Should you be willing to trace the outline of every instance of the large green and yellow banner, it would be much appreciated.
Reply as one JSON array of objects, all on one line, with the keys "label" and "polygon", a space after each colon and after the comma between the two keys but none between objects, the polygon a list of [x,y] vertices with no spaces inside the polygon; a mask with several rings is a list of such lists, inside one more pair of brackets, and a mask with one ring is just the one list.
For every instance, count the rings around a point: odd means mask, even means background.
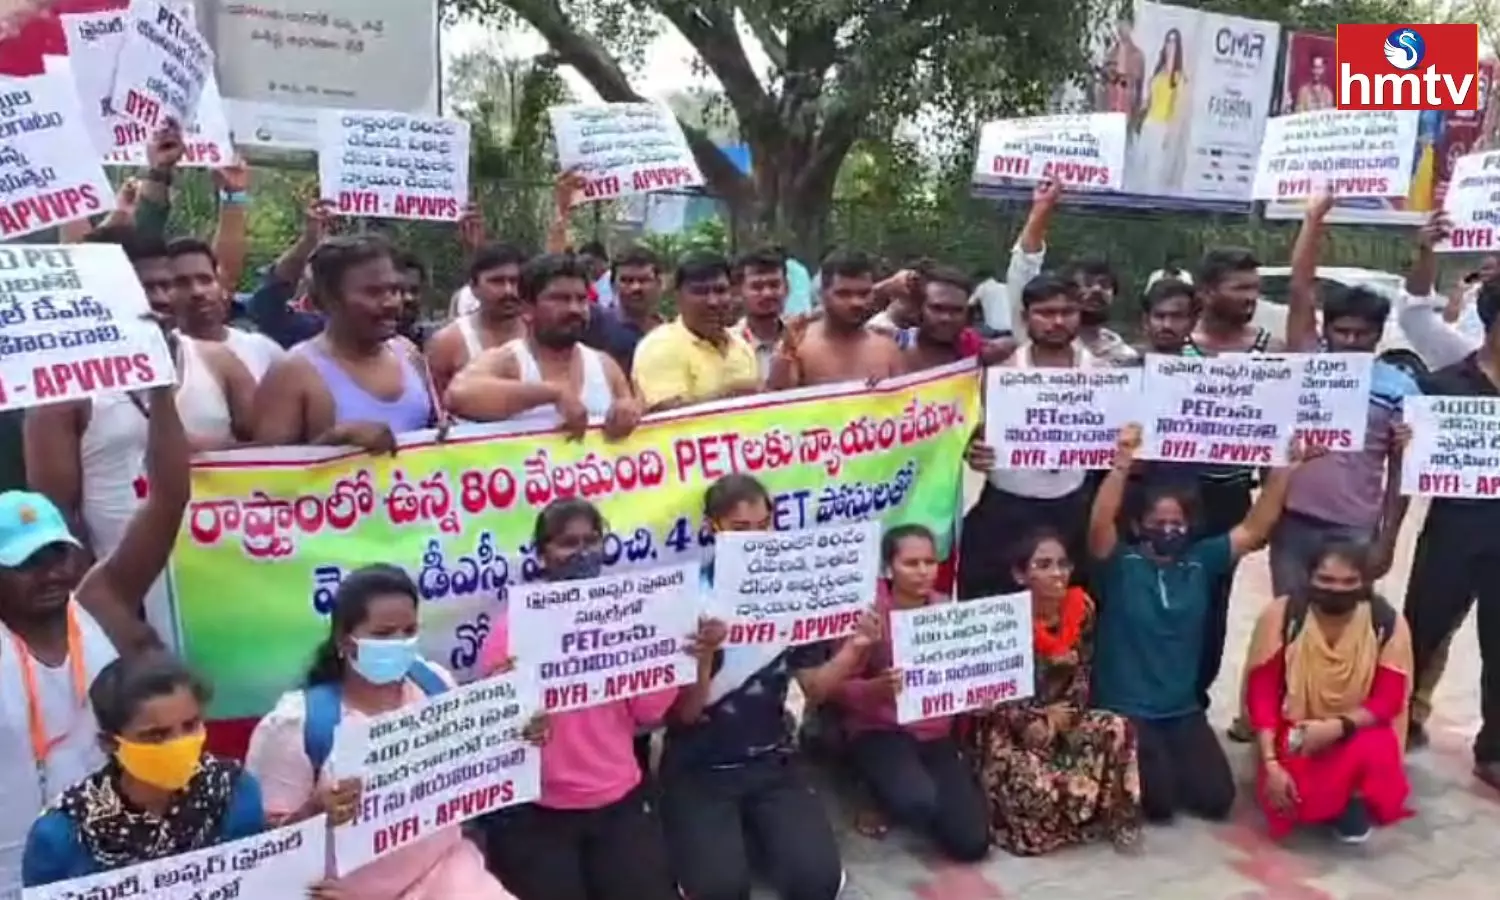
[{"label": "large green and yellow banner", "polygon": [[394,458],[312,447],[250,449],[208,456],[194,464],[192,500],[172,563],[178,640],[184,656],[216,688],[212,719],[235,719],[263,715],[281,693],[299,683],[315,646],[325,634],[334,591],[345,573],[373,561],[401,565],[422,589],[422,646],[428,657],[467,677],[503,606],[507,588],[539,576],[532,535],[537,513],[556,498],[579,497],[595,503],[608,521],[607,566],[663,566],[698,558],[712,542],[702,516],[703,492],[715,479],[733,472],[754,475],[775,495],[775,527],[789,529],[868,519],[926,524],[948,542],[959,510],[964,445],[980,418],[980,388],[976,369],[956,366],[869,386],[850,384],[765,395],[651,417],[624,441],[606,442],[596,428],[579,442],[551,432],[508,433],[503,426],[465,426],[438,443],[431,433],[408,436]]}]

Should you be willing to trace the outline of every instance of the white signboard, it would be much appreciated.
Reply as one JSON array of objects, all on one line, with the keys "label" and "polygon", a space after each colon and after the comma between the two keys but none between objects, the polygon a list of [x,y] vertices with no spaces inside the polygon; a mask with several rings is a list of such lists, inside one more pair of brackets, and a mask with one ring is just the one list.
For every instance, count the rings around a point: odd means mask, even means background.
[{"label": "white signboard", "polygon": [[881,522],[873,521],[812,529],[775,532],[725,532],[715,536],[713,609],[729,626],[727,645],[762,644],[794,646],[852,635],[862,614],[871,607],[877,586]]},{"label": "white signboard", "polygon": [[117,114],[152,129],[159,128],[170,118],[183,126],[194,122],[201,94],[214,66],[214,55],[208,43],[182,11],[161,0],[134,0],[127,15],[115,73],[114,87],[110,95],[112,109]]},{"label": "white signboard", "polygon": [[470,126],[466,121],[370,111],[322,110],[319,119],[319,179],[322,199],[332,202],[342,215],[456,222],[468,202],[469,180]]},{"label": "white signboard", "polygon": [[985,442],[994,449],[999,467],[1015,469],[1108,469],[1112,464],[1119,433],[1125,425],[1138,419],[1142,372],[1138,369],[1097,368],[1093,369],[1014,368],[996,366],[986,369]]},{"label": "white signboard", "polygon": [[583,708],[689,685],[696,670],[696,661],[687,654],[689,640],[696,631],[702,606],[698,565],[689,564],[574,581],[535,583],[512,589],[509,598],[509,642],[518,665],[537,668],[545,708],[548,712]]},{"label": "white signboard", "polygon": [[325,879],[327,818],[319,815],[302,823],[198,851],[23,891],[23,900],[109,900],[140,897],[152,900],[258,900],[262,898],[299,898],[307,896],[309,888]]},{"label": "white signboard", "polygon": [[1444,199],[1443,207],[1449,218],[1452,228],[1450,233],[1434,247],[1439,252],[1460,252],[1493,251],[1500,248],[1500,150],[1467,155],[1457,159]]},{"label": "white signboard", "polygon": [[360,810],[354,821],[333,830],[337,872],[346,874],[404,847],[493,810],[537,799],[540,791],[540,749],[522,738],[526,724],[539,710],[538,691],[531,668],[524,668],[428,698],[420,705],[404,707],[376,717],[345,719],[335,742],[334,772],[356,774],[362,779]]},{"label": "white signboard", "polygon": [[1477,396],[1415,396],[1404,399],[1403,420],[1412,428],[1412,439],[1403,457],[1402,492],[1408,495],[1449,498],[1482,499],[1500,498],[1500,398]]},{"label": "white signboard", "polygon": [[[8,240],[114,209],[114,192],[92,148],[73,87],[66,78],[49,74],[21,79],[0,77],[0,240]],[[129,282],[139,288],[132,271]]]},{"label": "white signboard", "polygon": [[941,716],[954,715],[1000,703],[1028,699],[1034,692],[1034,655],[1030,593],[1020,593],[954,603],[940,603],[907,610],[893,609],[890,614],[892,666],[901,672],[902,685],[897,698],[897,721],[903,724]]},{"label": "white signboard", "polygon": [[1296,432],[1308,446],[1324,447],[1333,452],[1355,452],[1364,450],[1369,418],[1369,399],[1371,395],[1374,359],[1373,353],[1327,353],[1288,354],[1281,356],[1300,368],[1301,379],[1297,402]]},{"label": "white signboard", "polygon": [[981,128],[974,180],[1012,179],[1033,182],[1049,179],[1069,186],[1119,191],[1123,188],[1127,141],[1127,115],[1121,112],[1046,116],[988,122]]},{"label": "white signboard", "polygon": [[1419,114],[1415,111],[1325,110],[1274,117],[1267,123],[1254,181],[1253,198],[1259,200],[1295,200],[1309,198],[1322,189],[1337,196],[1346,198],[1406,196],[1410,186]]},{"label": "white signboard", "polygon": [[1146,357],[1142,399],[1143,443],[1139,455],[1140,459],[1250,466],[1277,466],[1285,464],[1297,417],[1302,368],[1293,358],[1227,354],[1209,358],[1188,358],[1151,354]]},{"label": "white signboard", "polygon": [[149,308],[146,296],[124,251],[114,244],[78,244],[74,245],[20,245],[0,247],[0,395],[0,410],[35,406],[175,383],[176,370],[160,326],[142,318]]},{"label": "white signboard", "polygon": [[619,103],[611,104],[577,104],[554,107],[550,111],[561,169],[577,169],[585,178],[582,200],[591,201],[661,190],[701,186],[704,181],[676,117],[666,106],[652,103]]}]

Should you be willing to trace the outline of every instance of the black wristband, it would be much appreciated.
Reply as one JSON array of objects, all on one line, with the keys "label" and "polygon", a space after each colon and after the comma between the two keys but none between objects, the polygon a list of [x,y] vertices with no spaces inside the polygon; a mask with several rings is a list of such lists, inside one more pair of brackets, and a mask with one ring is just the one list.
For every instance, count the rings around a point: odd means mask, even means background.
[{"label": "black wristband", "polygon": [[172,169],[152,168],[146,172],[145,177],[148,181],[168,187],[172,186],[174,179],[174,173]]},{"label": "black wristband", "polygon": [[1357,726],[1353,719],[1347,716],[1338,717],[1342,727],[1342,733],[1341,740],[1346,741],[1353,737],[1357,730]]}]

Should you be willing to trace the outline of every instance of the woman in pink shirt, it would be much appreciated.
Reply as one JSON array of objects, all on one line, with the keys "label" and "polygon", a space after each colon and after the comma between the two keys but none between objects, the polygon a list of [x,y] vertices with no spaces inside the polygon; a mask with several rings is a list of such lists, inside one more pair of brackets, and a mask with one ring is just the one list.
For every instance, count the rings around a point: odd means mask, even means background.
[{"label": "woman in pink shirt", "polygon": [[[648,801],[632,743],[638,730],[659,724],[675,702],[702,704],[693,697],[707,690],[713,657],[724,636],[723,624],[705,619],[690,646],[699,663],[696,684],[549,716],[548,735],[541,757],[541,793],[537,802],[500,811],[485,820],[488,863],[491,869],[520,900],[679,900],[656,812]],[[584,500],[555,500],[538,515],[533,539],[547,580],[562,581],[597,577],[602,571],[605,524],[597,509]],[[505,616],[483,647],[480,667],[487,673],[502,669],[512,658]]]},{"label": "woman in pink shirt", "polygon": [[902,826],[930,835],[941,851],[957,861],[972,862],[985,857],[989,844],[987,804],[971,768],[953,738],[953,716],[941,716],[898,725],[895,699],[901,687],[902,671],[891,667],[890,610],[910,609],[946,600],[933,590],[938,568],[935,539],[929,528],[909,523],[886,531],[880,548],[884,573],[876,600],[876,610],[882,617],[884,639],[869,649],[863,671],[837,688],[832,698],[844,711],[843,722],[849,738],[849,759],[873,797],[879,812]]}]

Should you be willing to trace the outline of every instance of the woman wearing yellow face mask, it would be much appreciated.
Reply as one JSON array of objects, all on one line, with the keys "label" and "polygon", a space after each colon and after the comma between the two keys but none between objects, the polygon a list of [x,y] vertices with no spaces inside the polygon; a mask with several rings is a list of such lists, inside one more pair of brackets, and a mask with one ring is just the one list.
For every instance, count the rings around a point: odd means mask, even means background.
[{"label": "woman wearing yellow face mask", "polygon": [[103,669],[88,692],[109,761],[99,770],[66,790],[30,829],[23,858],[23,885],[33,887],[125,867],[250,836],[265,829],[259,785],[239,764],[202,754],[205,737],[203,713],[209,690],[180,661],[163,653],[141,657],[117,660]]}]

